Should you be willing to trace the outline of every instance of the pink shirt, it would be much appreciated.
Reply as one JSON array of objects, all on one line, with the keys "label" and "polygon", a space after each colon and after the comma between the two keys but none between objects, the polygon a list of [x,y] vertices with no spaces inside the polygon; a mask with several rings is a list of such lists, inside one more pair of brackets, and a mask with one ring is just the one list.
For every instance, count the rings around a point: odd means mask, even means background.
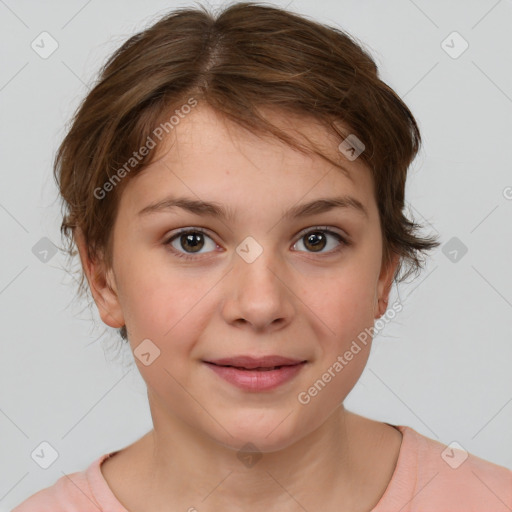
[{"label": "pink shirt", "polygon": [[[439,442],[421,435],[410,427],[395,426],[404,434],[396,468],[384,494],[371,512],[497,512],[510,512],[512,508],[512,470],[486,461],[471,454],[462,462],[466,452],[453,450]],[[116,451],[98,457],[86,470],[62,477],[52,486],[38,491],[15,508],[12,512],[128,512],[117,499],[109,487],[100,470],[101,463]]]}]

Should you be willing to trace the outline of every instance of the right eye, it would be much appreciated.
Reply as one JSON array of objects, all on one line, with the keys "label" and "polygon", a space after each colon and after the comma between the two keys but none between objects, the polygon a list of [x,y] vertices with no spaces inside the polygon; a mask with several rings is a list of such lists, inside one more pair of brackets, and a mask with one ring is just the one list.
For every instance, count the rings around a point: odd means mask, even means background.
[{"label": "right eye", "polygon": [[[210,236],[206,234],[206,231],[201,228],[185,228],[180,230],[169,238],[167,240],[164,244],[170,247],[171,251],[176,254],[176,256],[188,259],[197,259],[190,255],[193,254],[200,254],[199,251],[205,246],[205,237],[211,241],[211,248],[214,249],[217,247],[216,243],[212,240]],[[181,252],[183,248],[185,252]]]}]

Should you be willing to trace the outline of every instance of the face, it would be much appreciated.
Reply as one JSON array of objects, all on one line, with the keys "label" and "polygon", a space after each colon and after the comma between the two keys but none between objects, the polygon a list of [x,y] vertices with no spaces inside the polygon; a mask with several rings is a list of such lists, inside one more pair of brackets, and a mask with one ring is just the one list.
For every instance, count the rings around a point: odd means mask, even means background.
[{"label": "face", "polygon": [[[158,161],[130,180],[122,194],[113,233],[113,266],[105,275],[111,288],[95,284],[93,294],[104,322],[115,328],[126,324],[134,359],[147,386],[153,420],[186,424],[222,445],[238,449],[250,440],[263,452],[286,447],[321,426],[352,389],[364,369],[369,354],[370,342],[341,367],[336,365],[364,329],[383,313],[378,298],[387,297],[394,267],[381,268],[382,252],[381,229],[370,172],[358,159],[351,161],[330,151],[348,170],[348,175],[318,156],[303,154],[273,139],[258,137],[225,120],[201,104],[177,125]],[[211,361],[240,356],[264,357],[272,354],[303,363],[272,371],[215,368]],[[268,114],[272,121],[296,130],[318,143],[338,147],[322,127],[309,121]],[[306,203],[344,198],[345,206],[322,208],[313,206],[296,215]],[[330,369],[331,378],[315,391],[307,392]],[[196,202],[194,209],[173,204],[178,198]],[[199,202],[213,203],[216,208],[201,206]]]}]

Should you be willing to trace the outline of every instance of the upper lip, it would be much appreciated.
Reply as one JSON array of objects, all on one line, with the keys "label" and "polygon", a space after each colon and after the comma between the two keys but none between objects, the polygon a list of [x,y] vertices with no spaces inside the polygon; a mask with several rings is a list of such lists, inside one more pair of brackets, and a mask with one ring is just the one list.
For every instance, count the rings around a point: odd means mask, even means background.
[{"label": "upper lip", "polygon": [[217,359],[207,360],[205,362],[226,366],[233,366],[251,369],[260,367],[263,368],[269,368],[277,366],[282,366],[295,365],[306,361],[304,360],[284,357],[276,355],[271,355],[259,357],[255,357],[244,355],[237,356]]}]

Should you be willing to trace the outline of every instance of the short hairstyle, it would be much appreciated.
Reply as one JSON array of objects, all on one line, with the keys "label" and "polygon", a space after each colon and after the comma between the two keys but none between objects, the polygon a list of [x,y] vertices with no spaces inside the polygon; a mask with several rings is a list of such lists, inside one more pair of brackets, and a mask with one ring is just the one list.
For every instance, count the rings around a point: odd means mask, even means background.
[{"label": "short hairstyle", "polygon": [[[371,171],[382,229],[383,264],[389,263],[394,254],[400,257],[393,280],[400,282],[423,267],[423,253],[439,245],[435,236],[421,237],[417,232],[422,226],[408,219],[403,212],[407,172],[421,145],[420,132],[412,113],[397,94],[379,78],[377,66],[367,51],[348,33],[262,2],[237,2],[215,14],[203,6],[175,9],[146,29],[132,36],[113,53],[101,69],[98,80],[77,109],[55,157],[54,174],[63,202],[61,234],[67,241],[66,252],[71,259],[78,253],[74,248],[75,228],[80,228],[85,238],[89,259],[101,258],[110,269],[112,262],[112,232],[122,191],[128,180],[154,161],[155,151],[142,151],[134,158],[134,151],[150,146],[157,133],[173,130],[171,113],[187,112],[193,104],[201,101],[252,133],[272,135],[302,152],[308,149],[266,119],[259,110],[264,107],[286,114],[312,117],[330,130],[339,143],[354,134],[365,146],[359,157]],[[78,286],[80,294],[87,291],[82,267]],[[340,163],[314,149],[317,153],[339,167]],[[120,329],[121,338],[127,340],[126,325]]]}]

